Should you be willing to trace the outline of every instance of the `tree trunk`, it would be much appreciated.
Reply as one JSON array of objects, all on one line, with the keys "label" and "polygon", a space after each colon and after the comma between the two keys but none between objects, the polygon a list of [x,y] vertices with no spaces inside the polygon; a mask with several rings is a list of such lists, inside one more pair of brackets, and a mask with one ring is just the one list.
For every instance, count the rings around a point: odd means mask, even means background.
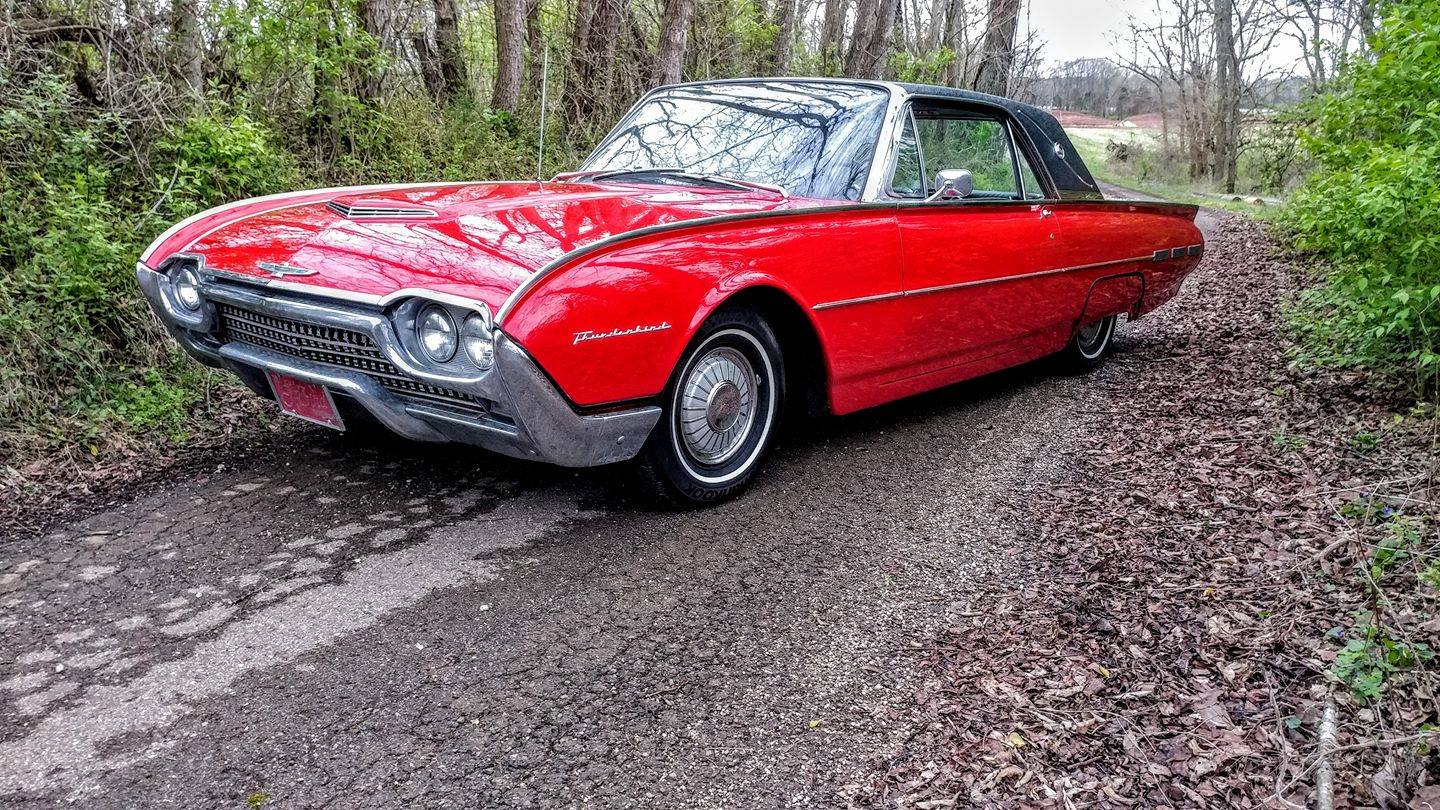
[{"label": "tree trunk", "polygon": [[849,47],[844,61],[843,74],[852,77],[864,75],[864,65],[868,59],[867,50],[870,46],[879,13],[880,0],[857,0],[855,28],[851,31]]},{"label": "tree trunk", "polygon": [[411,43],[416,55],[421,79],[429,96],[438,103],[444,103],[447,95],[443,73],[440,64],[440,60],[434,44],[426,31],[422,30],[411,36]]},{"label": "tree trunk", "polygon": [[889,58],[892,52],[896,30],[900,23],[901,0],[881,0],[881,14],[873,44],[873,64],[870,75],[880,79],[889,66]]},{"label": "tree trunk", "polygon": [[1015,56],[1015,38],[1023,0],[990,0],[987,27],[983,42],[981,61],[973,87],[978,91],[1003,96],[1008,93]]},{"label": "tree trunk", "polygon": [[538,98],[542,80],[542,73],[544,69],[544,56],[547,45],[541,19],[542,0],[528,0],[526,11],[526,31],[525,86],[529,95]]},{"label": "tree trunk", "polygon": [[688,35],[695,8],[695,0],[666,0],[662,16],[659,43],[658,43],[653,83],[659,85],[674,84],[681,80]]},{"label": "tree trunk", "polygon": [[204,46],[199,17],[199,0],[175,0],[172,9],[172,42],[178,90],[193,97],[198,97],[204,92],[203,66]]},{"label": "tree trunk", "polygon": [[595,0],[577,0],[573,5],[574,16],[568,55],[565,66],[564,106],[574,120],[587,120],[581,116],[592,104],[593,93],[587,85],[590,58],[586,51],[590,28],[595,14]]},{"label": "tree trunk", "polygon": [[848,0],[825,0],[825,4],[820,43],[820,55],[826,74],[840,69],[841,63],[842,38],[846,14],[848,7]]},{"label": "tree trunk", "polygon": [[496,69],[491,108],[513,112],[518,108],[524,62],[525,22],[526,0],[493,0],[495,31]]},{"label": "tree trunk", "polygon": [[784,76],[788,73],[794,44],[797,9],[797,0],[777,0],[776,18],[775,22],[777,30],[771,61],[772,74]]},{"label": "tree trunk", "polygon": [[1233,0],[1215,0],[1215,19],[1214,32],[1215,64],[1213,136],[1212,177],[1226,193],[1235,193],[1240,88],[1233,25]]},{"label": "tree trunk", "polygon": [[969,64],[969,56],[964,45],[966,33],[966,6],[964,0],[948,0],[944,20],[944,30],[941,43],[953,52],[954,58],[945,65],[942,75],[942,81],[949,86],[959,86],[968,82]]},{"label": "tree trunk", "polygon": [[937,51],[944,43],[944,36],[946,20],[946,13],[948,5],[947,0],[933,0],[930,11],[930,15],[925,35],[924,50],[928,52]]},{"label": "tree trunk", "polygon": [[845,75],[860,78],[879,78],[885,66],[899,9],[899,0],[860,0],[856,29],[852,36],[851,46],[846,60]]},{"label": "tree trunk", "polygon": [[372,104],[379,100],[383,87],[383,78],[380,71],[380,55],[384,47],[384,19],[381,7],[384,0],[358,0],[357,9],[360,25],[368,41],[364,41],[357,49],[359,75],[356,79],[356,95],[363,103]]},{"label": "tree trunk", "polygon": [[577,5],[577,16],[565,86],[565,107],[574,122],[582,126],[592,122],[611,101],[611,92],[616,71],[616,52],[624,21],[623,0],[581,0]]},{"label": "tree trunk", "polygon": [[607,111],[613,103],[613,89],[619,70],[617,58],[622,32],[625,28],[627,5],[625,0],[599,0],[595,21],[591,25],[589,42],[585,45],[591,59],[591,71],[597,111]]},{"label": "tree trunk", "polygon": [[460,30],[460,12],[456,0],[434,0],[435,28],[435,37],[438,67],[445,100],[452,101],[468,95],[468,80]]}]

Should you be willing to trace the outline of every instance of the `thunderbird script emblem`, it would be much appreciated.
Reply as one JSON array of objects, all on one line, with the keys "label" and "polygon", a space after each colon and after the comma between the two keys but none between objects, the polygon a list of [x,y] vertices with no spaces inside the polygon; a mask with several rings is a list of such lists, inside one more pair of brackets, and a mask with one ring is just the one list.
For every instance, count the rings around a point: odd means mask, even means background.
[{"label": "thunderbird script emblem", "polygon": [[608,331],[598,332],[591,330],[586,330],[574,333],[572,346],[588,341],[662,331],[670,329],[671,325],[667,321],[653,325],[639,325],[629,328],[615,328]]},{"label": "thunderbird script emblem", "polygon": [[257,267],[276,277],[295,276],[307,276],[316,274],[318,271],[289,265],[266,262],[258,262]]}]

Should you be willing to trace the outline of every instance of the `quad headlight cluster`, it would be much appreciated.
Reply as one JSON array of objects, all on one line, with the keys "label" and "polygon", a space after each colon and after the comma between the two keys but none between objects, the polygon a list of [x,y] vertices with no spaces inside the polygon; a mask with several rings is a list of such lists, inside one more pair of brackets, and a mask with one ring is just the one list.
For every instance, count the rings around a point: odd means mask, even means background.
[{"label": "quad headlight cluster", "polygon": [[457,327],[456,318],[447,307],[437,304],[427,304],[420,311],[415,320],[416,343],[426,359],[438,364],[446,364],[455,359],[460,352],[478,369],[487,370],[493,366],[495,355],[494,335],[488,317],[479,312],[467,313]]},{"label": "quad headlight cluster", "polygon": [[[436,293],[435,297],[419,296],[404,299],[387,313],[406,353],[425,370],[449,378],[462,378],[490,370],[496,363],[496,332],[487,307],[484,303]],[[202,290],[199,266],[193,261],[172,263],[167,270],[169,307],[179,322],[187,327],[208,329],[205,310],[206,295]]]}]

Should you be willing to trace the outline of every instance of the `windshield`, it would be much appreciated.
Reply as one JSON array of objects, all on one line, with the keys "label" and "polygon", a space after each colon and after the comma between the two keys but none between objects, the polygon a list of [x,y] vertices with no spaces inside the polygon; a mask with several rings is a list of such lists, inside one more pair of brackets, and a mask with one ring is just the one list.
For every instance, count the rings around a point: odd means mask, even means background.
[{"label": "windshield", "polygon": [[683,86],[660,91],[646,98],[603,141],[581,170],[588,173],[664,167],[696,175],[716,176],[779,186],[794,196],[854,200],[859,198],[869,171],[889,94],[878,88],[834,83],[766,82],[762,83],[723,83]]}]

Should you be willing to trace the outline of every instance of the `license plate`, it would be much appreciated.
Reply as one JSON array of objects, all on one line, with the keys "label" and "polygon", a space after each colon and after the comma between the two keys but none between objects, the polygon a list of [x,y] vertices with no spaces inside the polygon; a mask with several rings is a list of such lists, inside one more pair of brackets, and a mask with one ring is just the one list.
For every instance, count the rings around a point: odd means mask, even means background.
[{"label": "license plate", "polygon": [[284,413],[321,425],[342,431],[345,427],[329,391],[324,386],[267,370],[267,376],[281,408]]}]

